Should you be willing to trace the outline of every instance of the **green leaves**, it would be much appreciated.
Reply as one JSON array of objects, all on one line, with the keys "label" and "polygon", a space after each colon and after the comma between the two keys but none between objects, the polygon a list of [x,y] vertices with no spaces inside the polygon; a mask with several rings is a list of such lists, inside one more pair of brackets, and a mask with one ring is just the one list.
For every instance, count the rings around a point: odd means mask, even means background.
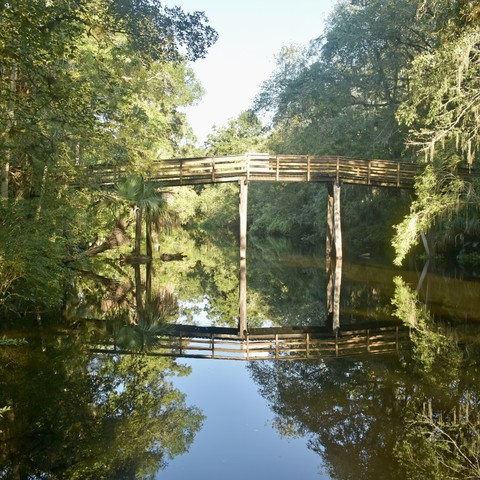
[{"label": "green leaves", "polygon": [[241,113],[237,118],[230,121],[225,127],[219,128],[214,127],[213,133],[209,134],[205,143],[208,155],[221,156],[232,155],[236,155],[252,151],[259,152],[264,150],[264,129],[261,122],[253,111],[247,111]]},{"label": "green leaves", "polygon": [[[6,216],[1,215],[0,228],[6,239],[0,246],[0,271],[7,273],[0,282],[0,292],[11,291],[31,268],[38,284],[50,287],[36,290],[50,291],[62,283],[63,259],[74,253],[80,244],[88,244],[100,233],[98,225],[104,223],[99,210],[87,207],[96,203],[95,193],[84,191],[74,196],[64,192],[67,183],[86,184],[84,172],[99,165],[116,168],[128,166],[130,171],[144,173],[152,161],[173,156],[191,133],[180,107],[192,104],[201,94],[201,89],[186,62],[203,56],[217,37],[203,13],[186,14],[180,8],[166,9],[157,1],[130,0],[56,1],[18,0],[14,7],[8,2],[1,8],[0,19],[0,194],[3,199],[18,199],[20,206],[4,201]],[[161,201],[148,186],[134,180],[120,192],[149,214],[161,207]],[[16,227],[22,230],[20,241],[12,246],[9,238],[15,238]],[[36,296],[23,285],[21,297],[32,299]],[[37,249],[29,250],[34,242]]]},{"label": "green leaves", "polygon": [[400,110],[398,116],[400,121],[411,127],[410,143],[427,154],[427,159],[432,160],[437,152],[445,149],[460,152],[468,164],[472,164],[479,150],[478,134],[480,130],[480,96],[478,92],[480,85],[479,79],[480,65],[480,32],[477,27],[464,29],[457,31],[447,24],[440,38],[438,48],[416,57],[411,67],[412,93]]}]

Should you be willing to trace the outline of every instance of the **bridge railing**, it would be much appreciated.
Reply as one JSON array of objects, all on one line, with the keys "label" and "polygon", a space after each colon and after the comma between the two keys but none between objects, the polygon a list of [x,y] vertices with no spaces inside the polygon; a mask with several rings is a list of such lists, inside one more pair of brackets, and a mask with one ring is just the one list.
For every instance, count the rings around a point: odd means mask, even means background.
[{"label": "bridge railing", "polygon": [[[424,165],[408,162],[400,162],[391,160],[365,159],[335,156],[282,155],[257,154],[244,154],[246,155],[215,157],[167,159],[154,162],[145,176],[163,186],[172,186],[234,182],[244,179],[262,182],[313,182],[318,183],[335,181],[352,184],[402,188],[413,188],[416,177],[424,171]],[[118,169],[111,167],[98,167],[87,172],[90,180],[98,184],[112,185],[127,173],[125,167]],[[472,176],[468,169],[459,169],[458,174],[464,179]]]},{"label": "bridge railing", "polygon": [[265,154],[256,154],[240,156],[161,160],[152,166],[149,177],[165,185],[183,185],[217,183],[237,181],[242,178],[253,181],[274,182],[312,182],[341,181],[346,183],[403,188],[412,188],[416,176],[423,171],[423,167],[417,164],[380,160],[368,160],[334,156],[269,155]]},{"label": "bridge railing", "polygon": [[227,157],[215,157],[162,160],[153,164],[150,171],[149,179],[158,181],[163,184],[170,185],[176,185],[203,184],[238,181],[238,179],[248,175],[248,163],[245,156],[231,156]]}]

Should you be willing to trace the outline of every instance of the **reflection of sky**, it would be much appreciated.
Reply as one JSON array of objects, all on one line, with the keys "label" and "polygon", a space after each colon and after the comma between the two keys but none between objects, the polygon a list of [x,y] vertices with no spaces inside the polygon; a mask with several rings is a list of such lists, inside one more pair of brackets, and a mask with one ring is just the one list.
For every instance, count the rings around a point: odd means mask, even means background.
[{"label": "reflection of sky", "polygon": [[257,386],[251,379],[244,362],[213,360],[181,360],[192,366],[191,376],[174,379],[175,386],[187,395],[187,404],[198,406],[206,417],[202,430],[197,434],[189,452],[185,455],[172,460],[166,469],[158,474],[158,479],[175,480],[195,479],[222,480],[235,480],[275,478],[277,480],[308,480],[313,479],[326,480],[330,478],[325,474],[321,475],[321,458],[307,448],[307,440],[302,438],[282,439],[279,434],[272,426],[273,416],[265,401],[257,391]]},{"label": "reflection of sky", "polygon": [[[205,296],[203,300],[199,301],[179,301],[180,316],[177,323],[182,324],[190,324],[200,326],[211,326],[212,323],[210,319],[207,318],[208,313],[207,310],[210,305],[208,296]],[[187,310],[194,317],[189,319],[189,315],[186,314]]]},{"label": "reflection of sky", "polygon": [[[199,301],[178,301],[180,314],[176,322],[176,323],[184,325],[207,326],[207,327],[212,326],[214,322],[208,315],[208,309],[210,308],[210,304],[208,296],[205,296],[203,300]],[[267,328],[273,327],[274,323],[268,319],[264,319],[261,323],[261,325],[258,325],[258,320],[255,326],[259,326]]]}]

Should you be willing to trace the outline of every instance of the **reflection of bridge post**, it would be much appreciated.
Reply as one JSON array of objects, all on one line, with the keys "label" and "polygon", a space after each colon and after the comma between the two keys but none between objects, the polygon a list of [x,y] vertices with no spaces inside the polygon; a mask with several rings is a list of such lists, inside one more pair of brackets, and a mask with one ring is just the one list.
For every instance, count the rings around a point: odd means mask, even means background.
[{"label": "reflection of bridge post", "polygon": [[340,327],[340,295],[341,289],[342,267],[342,258],[336,260],[335,265],[335,270],[331,270],[328,272],[329,276],[327,287],[327,324],[331,327],[333,331],[337,331]]},{"label": "reflection of bridge post", "polygon": [[247,321],[247,314],[246,299],[247,295],[246,272],[246,261],[247,239],[247,211],[248,189],[248,183],[246,178],[239,181],[240,189],[240,201],[239,205],[240,223],[240,262],[239,295],[239,333],[242,337],[248,328]]},{"label": "reflection of bridge post", "polygon": [[[340,202],[340,186],[337,181],[333,184],[328,185],[327,225],[326,244],[326,269],[328,278],[327,291],[327,322],[331,325],[333,330],[339,329],[340,325],[339,315],[340,311],[340,297],[342,269],[342,240],[341,225]],[[335,271],[332,270],[332,244],[335,244]]]}]

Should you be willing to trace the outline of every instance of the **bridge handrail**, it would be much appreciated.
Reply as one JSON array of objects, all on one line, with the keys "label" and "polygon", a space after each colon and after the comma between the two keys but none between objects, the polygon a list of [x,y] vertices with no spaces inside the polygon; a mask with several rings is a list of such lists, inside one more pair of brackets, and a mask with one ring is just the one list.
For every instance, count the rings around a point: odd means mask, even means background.
[{"label": "bridge handrail", "polygon": [[[321,183],[334,181],[352,184],[412,189],[414,185],[416,177],[424,171],[425,165],[409,162],[390,160],[356,158],[341,156],[284,155],[256,154],[186,158],[175,158],[156,161],[150,166],[147,177],[161,186],[173,186],[235,182],[243,179],[259,182],[300,182]],[[97,168],[89,172],[98,183],[105,185],[113,184],[125,174],[125,170],[116,170],[112,168]],[[471,176],[467,169],[459,169],[459,174],[465,178]]]}]

